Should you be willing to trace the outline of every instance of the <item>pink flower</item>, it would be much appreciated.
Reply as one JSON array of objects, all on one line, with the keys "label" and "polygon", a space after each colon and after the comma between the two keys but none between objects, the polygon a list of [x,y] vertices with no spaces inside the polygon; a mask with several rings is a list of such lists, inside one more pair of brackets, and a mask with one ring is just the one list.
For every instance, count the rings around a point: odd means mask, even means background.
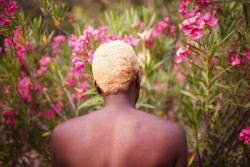
[{"label": "pink flower", "polygon": [[241,61],[242,60],[238,57],[237,56],[237,55],[233,56],[232,56],[229,61],[232,66],[239,65],[240,65]]},{"label": "pink flower", "polygon": [[123,41],[127,43],[132,46],[138,46],[140,42],[140,41],[134,38],[133,36],[129,35],[130,36],[125,35]]},{"label": "pink flower", "polygon": [[74,92],[72,96],[72,100],[74,101],[78,98],[82,99],[80,100],[85,100],[86,96],[85,95],[81,95],[82,93],[88,91],[88,83],[85,79],[85,81],[81,83],[79,83],[79,87],[81,91],[77,92]]},{"label": "pink flower", "polygon": [[42,71],[47,72],[47,64],[51,62],[51,58],[48,56],[44,56],[39,60],[39,64],[40,66]]},{"label": "pink flower", "polygon": [[71,98],[73,102],[74,101],[76,100],[78,96],[78,92],[74,92]]},{"label": "pink flower", "polygon": [[180,47],[177,51],[175,58],[175,63],[177,63],[177,64],[185,62],[186,54],[186,50],[184,50],[181,48]]},{"label": "pink flower", "polygon": [[173,107],[172,105],[172,110],[175,111],[177,111],[177,107],[174,105]]},{"label": "pink flower", "polygon": [[32,52],[34,49],[35,48],[31,45],[30,44],[27,40],[26,42],[27,51],[29,52]]},{"label": "pink flower", "polygon": [[245,140],[244,144],[249,145],[250,145],[250,127],[247,127],[245,130],[244,128],[240,134],[239,140],[241,140],[239,141]]},{"label": "pink flower", "polygon": [[193,151],[191,150],[192,151],[188,151],[188,155],[191,156],[193,155]]},{"label": "pink flower", "polygon": [[5,119],[5,123],[9,126],[12,127],[14,127],[15,124],[13,120],[12,119],[8,119],[6,121]]},{"label": "pink flower", "polygon": [[62,109],[61,106],[58,102],[55,106],[56,109],[59,113]]},{"label": "pink flower", "polygon": [[71,34],[70,39],[68,43],[68,46],[71,47],[75,47],[77,42],[77,36],[76,36],[73,34]]},{"label": "pink flower", "polygon": [[0,25],[9,27],[10,20],[5,18],[4,16],[0,16]]},{"label": "pink flower", "polygon": [[183,24],[183,31],[185,34],[183,35],[187,35],[196,40],[202,37],[203,35],[203,31],[202,31],[205,25],[205,22],[203,21],[201,16],[199,12],[198,15],[192,18],[187,19],[183,21],[182,26]]},{"label": "pink flower", "polygon": [[43,73],[42,69],[38,69],[34,75],[34,77],[41,76]]},{"label": "pink flower", "polygon": [[4,10],[7,15],[10,16],[15,15],[15,11],[19,8],[16,6],[17,1],[9,1],[9,2],[6,6]]},{"label": "pink flower", "polygon": [[56,117],[56,112],[54,110],[50,109],[45,113],[43,114],[45,118],[48,118],[52,120],[53,119]]},{"label": "pink flower", "polygon": [[107,34],[108,26],[103,26],[105,27],[99,27],[99,28],[94,30],[91,34],[92,38],[96,41],[101,39]]},{"label": "pink flower", "polygon": [[50,109],[46,112],[42,110],[39,110],[38,113],[40,113],[43,117],[47,119],[51,119],[51,120],[55,118],[57,114],[58,111],[59,112],[62,110],[60,105],[61,104],[57,103],[56,102],[55,107],[57,111],[57,112],[55,110],[51,109]]},{"label": "pink flower", "polygon": [[10,39],[6,38],[4,40],[4,44],[5,48],[9,48],[12,44],[12,41]]},{"label": "pink flower", "polygon": [[168,28],[170,28],[170,32],[172,33],[176,31],[176,27],[173,25],[172,25]]},{"label": "pink flower", "polygon": [[3,115],[5,120],[5,124],[11,127],[14,127],[14,123],[13,119],[14,115],[13,112],[7,109],[3,112]]},{"label": "pink flower", "polygon": [[87,36],[90,35],[92,35],[90,34],[94,31],[94,27],[90,25],[87,27],[86,26],[83,32],[83,34]]},{"label": "pink flower", "polygon": [[13,112],[7,109],[3,112],[3,116],[6,117],[10,117],[10,118],[14,117],[14,116]]},{"label": "pink flower", "polygon": [[75,81],[73,77],[68,77],[66,80],[67,85],[70,86],[74,86],[76,83],[76,79]]},{"label": "pink flower", "polygon": [[186,12],[185,16],[189,18],[195,17],[196,13],[196,10],[188,10],[190,11]]},{"label": "pink flower", "polygon": [[168,25],[169,21],[169,19],[167,18],[163,18],[166,20],[164,21],[159,21],[154,29],[152,33],[153,37],[155,37],[160,36]]},{"label": "pink flower", "polygon": [[154,36],[150,35],[149,38],[146,39],[146,44],[153,50],[154,50],[153,37]]},{"label": "pink flower", "polygon": [[207,14],[206,12],[202,18],[206,25],[210,26],[211,27],[212,27],[216,25],[218,25],[218,17],[217,19],[213,17],[212,18],[212,13],[211,12],[207,12]]},{"label": "pink flower", "polygon": [[179,3],[178,7],[180,8],[179,13],[181,13],[184,17],[186,14],[186,9],[189,3],[189,1],[188,0],[184,0],[180,3]]},{"label": "pink flower", "polygon": [[10,91],[10,86],[8,84],[8,86],[3,88],[4,92],[8,94],[10,93],[9,89]]},{"label": "pink flower", "polygon": [[34,92],[41,93],[42,91],[42,90],[40,86],[36,84],[34,90],[36,91]]},{"label": "pink flower", "polygon": [[83,76],[86,80],[87,78],[88,80],[89,76],[88,74],[84,74]]},{"label": "pink flower", "polygon": [[24,77],[23,79],[19,81],[18,86],[18,91],[24,100],[29,101],[27,102],[31,102],[31,96],[29,94],[29,82],[30,82],[28,77]]},{"label": "pink flower", "polygon": [[86,80],[82,83],[79,83],[79,86],[80,88],[83,92],[88,91],[88,82]]},{"label": "pink flower", "polygon": [[42,74],[47,72],[47,67],[48,69],[47,64],[51,62],[51,58],[48,56],[43,56],[39,61],[40,69],[37,70],[34,76],[36,77],[37,76],[41,76]]},{"label": "pink flower", "polygon": [[[200,13],[197,14],[197,16],[184,20],[182,24],[183,26],[183,31],[185,34],[183,35],[187,35],[196,40],[202,37],[203,35],[203,29],[205,25],[209,26],[210,27],[214,27],[212,26],[218,25],[218,19],[212,17],[212,13],[210,12],[206,12],[208,13],[205,13],[203,17],[202,17]],[[191,16],[190,14],[189,16]]]},{"label": "pink flower", "polygon": [[64,42],[66,38],[65,37],[64,35],[59,35],[53,38],[53,42],[52,45],[54,49],[58,47],[59,45],[60,44]]},{"label": "pink flower", "polygon": [[231,49],[228,50],[229,53],[233,53],[233,50]]},{"label": "pink flower", "polygon": [[145,24],[146,23],[142,22],[139,21],[134,23],[130,26],[133,28],[137,26],[139,26],[139,27],[141,30],[145,28]]},{"label": "pink flower", "polygon": [[76,55],[76,53],[73,53],[72,56],[72,65],[73,65],[75,66],[71,68],[71,72],[73,72],[76,78],[82,78],[82,76],[81,72],[85,70],[85,65],[83,60]]},{"label": "pink flower", "polygon": [[63,35],[59,35],[53,38],[53,43],[52,44],[53,50],[52,54],[55,56],[59,55],[61,53],[61,49],[58,48],[60,44],[64,42],[65,38],[65,36]]},{"label": "pink flower", "polygon": [[90,52],[89,51],[87,55],[89,58],[88,60],[89,64],[92,64],[93,56],[94,55]]},{"label": "pink flower", "polygon": [[101,44],[106,43],[111,41],[120,40],[121,40],[121,37],[118,35],[116,35],[112,33],[107,35],[106,34],[103,38],[102,37]]}]

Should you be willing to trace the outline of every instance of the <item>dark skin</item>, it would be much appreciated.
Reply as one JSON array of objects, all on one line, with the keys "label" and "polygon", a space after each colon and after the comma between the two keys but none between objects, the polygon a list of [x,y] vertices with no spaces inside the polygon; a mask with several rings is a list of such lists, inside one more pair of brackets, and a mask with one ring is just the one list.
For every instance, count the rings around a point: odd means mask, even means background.
[{"label": "dark skin", "polygon": [[[105,104],[103,109],[84,116],[72,119],[59,124],[53,131],[51,142],[51,161],[52,167],[182,167],[187,166],[187,145],[185,133],[179,125],[161,118],[135,109],[135,105],[139,96],[140,84],[140,77],[138,73],[136,81],[132,82],[127,92],[120,92],[116,94],[112,94],[107,96],[103,96]],[[96,88],[99,94],[103,94],[101,90],[95,83]]]}]

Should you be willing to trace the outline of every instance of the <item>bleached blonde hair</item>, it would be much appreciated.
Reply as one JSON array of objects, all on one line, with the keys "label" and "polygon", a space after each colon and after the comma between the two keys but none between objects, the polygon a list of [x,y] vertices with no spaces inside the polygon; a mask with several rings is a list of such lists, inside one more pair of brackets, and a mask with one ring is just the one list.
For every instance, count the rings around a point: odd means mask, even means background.
[{"label": "bleached blonde hair", "polygon": [[120,91],[125,92],[127,91],[129,87],[131,82],[136,79],[139,69],[138,61],[133,48],[125,42],[119,41],[110,41],[112,42],[105,43],[99,46],[95,52],[92,63],[92,68],[94,79],[99,87],[102,91],[104,95],[115,94]]}]

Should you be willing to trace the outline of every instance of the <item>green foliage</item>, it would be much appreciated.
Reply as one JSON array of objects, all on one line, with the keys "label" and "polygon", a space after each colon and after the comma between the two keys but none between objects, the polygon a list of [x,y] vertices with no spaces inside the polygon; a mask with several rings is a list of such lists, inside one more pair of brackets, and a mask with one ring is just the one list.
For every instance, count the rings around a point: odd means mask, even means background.
[{"label": "green foliage", "polygon": [[[216,15],[219,19],[219,26],[212,30],[207,30],[203,38],[196,41],[194,45],[187,42],[179,30],[167,36],[163,35],[153,39],[154,50],[147,43],[146,36],[150,34],[159,20],[162,20],[162,12],[156,9],[154,13],[143,7],[138,9],[132,8],[126,9],[122,12],[112,11],[105,11],[105,19],[94,22],[94,26],[109,26],[108,32],[123,37],[128,34],[140,40],[140,45],[134,48],[139,60],[142,79],[140,97],[137,103],[136,108],[179,123],[186,130],[189,150],[193,152],[189,158],[189,166],[240,166],[249,166],[249,147],[238,141],[239,134],[249,123],[250,112],[249,95],[249,63],[245,62],[246,73],[242,74],[243,70],[236,66],[232,66],[229,62],[228,50],[233,49],[238,55],[245,56],[244,49],[250,48],[249,15],[249,2],[245,0],[235,2],[229,1],[212,1],[216,5],[221,5],[221,15]],[[21,9],[16,15],[19,19],[12,21],[9,28],[1,28],[0,33],[12,41],[17,40],[25,48],[26,56],[22,59],[18,58],[18,51],[12,44],[8,49],[4,47],[4,52],[0,59],[0,107],[1,111],[0,118],[0,165],[5,166],[42,166],[49,166],[49,140],[54,127],[63,121],[77,116],[81,116],[103,108],[103,100],[94,87],[93,82],[92,67],[87,63],[84,73],[89,76],[76,82],[88,82],[88,90],[83,92],[78,86],[69,86],[66,80],[74,75],[70,72],[71,65],[71,49],[67,45],[71,31],[78,37],[83,34],[83,29],[90,24],[93,18],[85,18],[78,21],[66,21],[67,12],[70,10],[66,4],[59,4],[46,0],[41,0],[41,11],[43,15],[32,19],[25,17]],[[174,65],[175,49],[177,45],[188,45],[191,52],[189,59],[193,61],[189,64],[182,63],[181,67],[184,71],[175,70]],[[167,11],[163,17],[170,17],[170,23],[180,27],[180,19],[175,2],[171,1],[168,5]],[[23,76],[29,77],[29,84],[31,92],[32,103],[24,99],[18,89],[19,83]],[[54,34],[62,34],[66,36],[66,40],[59,46],[61,53],[56,55],[52,46]],[[47,66],[47,72],[38,77],[34,75],[37,70],[41,68],[40,59],[45,56],[49,56],[51,61]],[[6,124],[7,117],[2,114],[7,110],[11,110],[14,114],[13,120],[15,124],[13,127]],[[131,29],[131,25],[139,21],[146,23],[144,28],[135,27]],[[57,114],[51,119],[44,116],[43,112],[47,113],[52,110]],[[14,33],[20,27],[20,39],[13,39]],[[70,32],[65,30],[63,22],[73,27]],[[78,97],[72,101],[73,93],[79,93],[83,100]],[[27,41],[35,48],[28,52],[28,45]],[[48,28],[51,21],[56,28]],[[38,86],[42,91],[38,94],[35,90]],[[98,47],[99,43],[94,43],[93,48]],[[212,63],[213,58],[217,61]],[[186,79],[181,78],[182,74]],[[240,17],[244,21],[239,21]]]}]

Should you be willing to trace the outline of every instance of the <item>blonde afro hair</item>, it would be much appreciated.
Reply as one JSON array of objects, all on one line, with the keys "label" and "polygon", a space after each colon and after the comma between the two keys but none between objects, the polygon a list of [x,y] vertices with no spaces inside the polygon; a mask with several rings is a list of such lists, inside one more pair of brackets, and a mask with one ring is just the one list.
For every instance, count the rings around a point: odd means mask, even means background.
[{"label": "blonde afro hair", "polygon": [[92,68],[94,79],[99,87],[105,95],[114,94],[121,91],[123,92],[127,91],[131,82],[136,79],[139,68],[138,61],[134,51],[132,47],[126,43],[121,41],[110,41],[112,42],[105,43],[99,46],[99,48],[95,51],[92,64]]}]

